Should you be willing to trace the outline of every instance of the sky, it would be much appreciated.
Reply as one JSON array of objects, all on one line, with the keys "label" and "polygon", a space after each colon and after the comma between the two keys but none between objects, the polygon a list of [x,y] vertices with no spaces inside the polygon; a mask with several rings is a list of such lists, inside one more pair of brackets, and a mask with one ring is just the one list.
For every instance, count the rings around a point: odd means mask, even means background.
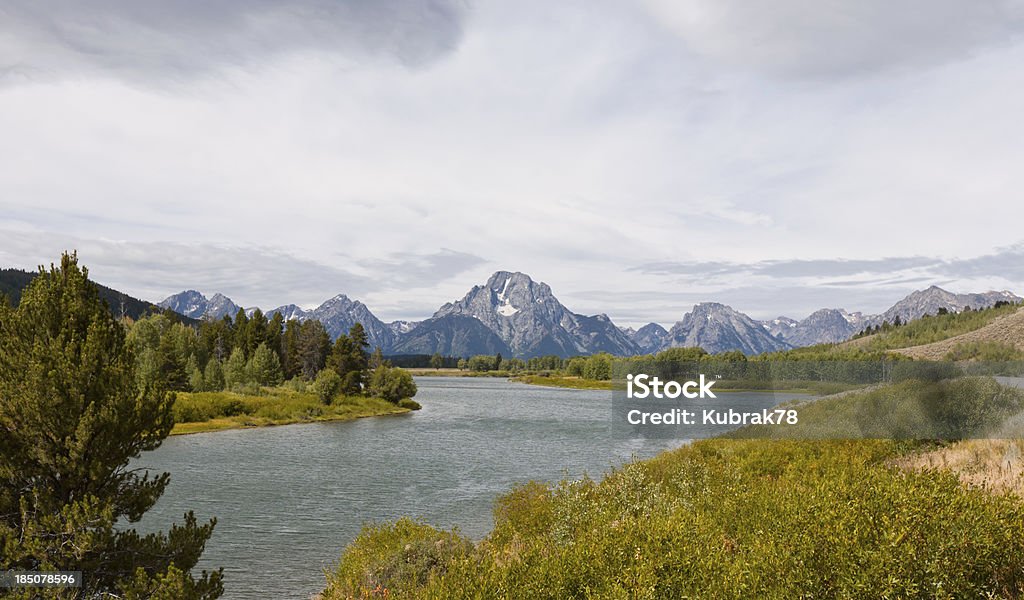
[{"label": "sky", "polygon": [[185,289],[224,293],[243,306],[315,305],[341,292],[363,301],[383,320],[425,318],[498,270],[521,271],[547,283],[568,308],[584,314],[607,313],[617,324],[674,323],[698,301],[720,301],[757,318],[802,317],[823,306],[878,313],[914,289],[935,285],[958,292],[1010,289],[1024,296],[1024,68],[1024,0],[797,1],[675,0],[604,1],[329,0],[6,0],[0,8],[0,266],[34,269],[75,248],[94,280],[153,302]]}]

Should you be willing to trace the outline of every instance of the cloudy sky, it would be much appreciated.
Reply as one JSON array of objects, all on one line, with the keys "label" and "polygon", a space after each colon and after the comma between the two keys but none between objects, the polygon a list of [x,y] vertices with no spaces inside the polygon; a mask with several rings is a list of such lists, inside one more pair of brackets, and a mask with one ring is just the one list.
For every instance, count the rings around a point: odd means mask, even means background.
[{"label": "cloudy sky", "polygon": [[606,312],[619,324],[672,323],[698,301],[723,301],[756,317],[803,316],[822,306],[879,312],[906,293],[935,283],[957,292],[1007,288],[1024,295],[1024,0],[781,0],[771,3],[734,0],[567,1],[377,0],[6,0],[0,8],[0,266],[30,268],[53,261],[64,248],[76,248],[95,280],[153,301],[186,288],[225,293],[244,306],[314,305],[340,292],[365,301],[382,319],[422,319],[499,270],[519,270],[550,284],[558,297],[578,313]]}]

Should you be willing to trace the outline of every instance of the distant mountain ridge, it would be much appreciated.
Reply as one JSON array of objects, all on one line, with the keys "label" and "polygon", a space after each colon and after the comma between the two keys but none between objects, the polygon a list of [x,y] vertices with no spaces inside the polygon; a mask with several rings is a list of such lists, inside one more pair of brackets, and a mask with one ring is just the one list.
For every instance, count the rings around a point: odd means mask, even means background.
[{"label": "distant mountain ridge", "polygon": [[[989,307],[1000,301],[1019,303],[1021,298],[1007,291],[957,295],[935,286],[909,294],[880,315],[867,315],[836,308],[822,308],[800,321],[783,316],[769,321],[758,321],[731,307],[715,302],[699,303],[668,329],[654,322],[637,329],[617,327],[606,315],[580,315],[568,309],[557,299],[548,285],[520,272],[496,271],[484,284],[472,287],[462,299],[442,305],[428,320],[383,322],[364,304],[341,293],[311,310],[290,303],[268,311],[267,316],[279,313],[286,319],[319,319],[334,339],[359,321],[366,330],[371,344],[390,354],[440,354],[458,356],[501,353],[506,356],[528,357],[549,354],[565,356],[603,352],[624,356],[657,352],[672,347],[700,346],[712,354],[736,349],[748,355],[824,343],[840,343],[870,326],[893,321],[898,316],[903,323],[943,309],[951,311]],[[160,305],[192,318],[216,318],[237,313],[239,306],[221,293],[208,298],[193,289],[166,298]]]},{"label": "distant mountain ridge", "polygon": [[761,323],[767,330],[795,347],[807,346],[823,343],[837,343],[845,340],[869,327],[879,326],[886,322],[893,324],[897,318],[903,323],[915,320],[927,315],[937,314],[941,309],[951,312],[960,312],[966,308],[974,310],[992,307],[998,302],[1020,303],[1023,299],[1008,291],[992,291],[981,293],[956,294],[934,285],[926,289],[913,292],[897,302],[880,315],[864,315],[859,312],[850,313],[841,309],[820,309],[801,321],[782,317]]},{"label": "distant mountain ridge", "polygon": [[668,331],[668,335],[661,349],[676,347],[689,347],[698,346],[711,353],[715,353],[737,350],[749,355],[788,349],[793,347],[765,329],[761,323],[730,307],[719,303],[706,302],[698,304]]},{"label": "distant mountain ridge", "polygon": [[[584,316],[570,311],[556,299],[547,283],[533,281],[528,275],[518,272],[498,271],[491,276],[484,286],[474,286],[461,300],[443,305],[434,315],[432,320],[452,315],[463,315],[476,318],[505,342],[514,355],[526,357],[553,354],[565,356],[603,352],[619,355],[632,355],[640,352],[636,344],[605,315]],[[430,324],[429,320],[416,327],[421,328]]]},{"label": "distant mountain ridge", "polygon": [[[117,290],[96,283],[100,296],[108,305],[112,314],[116,317],[122,316],[135,320],[139,319],[148,315],[162,312],[161,307],[150,302],[135,298]],[[12,306],[18,306],[23,291],[38,273],[15,269],[0,269],[0,296],[6,296]],[[182,314],[181,320],[185,322],[195,322],[192,318]]]}]

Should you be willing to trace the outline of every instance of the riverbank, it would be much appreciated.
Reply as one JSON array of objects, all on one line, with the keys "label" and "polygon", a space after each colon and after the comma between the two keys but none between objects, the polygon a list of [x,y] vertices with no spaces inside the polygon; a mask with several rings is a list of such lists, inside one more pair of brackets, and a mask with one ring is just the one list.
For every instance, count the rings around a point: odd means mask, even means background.
[{"label": "riverbank", "polygon": [[275,426],[289,424],[334,421],[346,421],[365,417],[395,415],[411,412],[410,410],[378,398],[354,397],[338,397],[329,405],[322,404],[314,394],[294,391],[283,388],[264,388],[260,395],[242,394],[227,392],[178,393],[174,408],[175,422],[171,435],[182,435],[234,429]]},{"label": "riverbank", "polygon": [[534,385],[552,387],[578,389],[605,390],[612,390],[612,382],[608,380],[598,380],[586,379],[578,377],[560,376],[523,375],[511,378],[512,382],[513,381]]},{"label": "riverbank", "polygon": [[[829,395],[864,387],[863,385],[803,380],[797,381],[751,381],[723,380],[716,381],[715,390],[725,392],[771,391],[778,393],[798,393],[820,395]],[[571,376],[557,376],[523,375],[515,377],[510,380],[533,385],[563,388],[601,390],[613,390],[612,380],[597,380]]]},{"label": "riverbank", "polygon": [[[602,479],[569,479],[557,484],[530,483],[515,487],[495,501],[494,529],[480,542],[409,519],[367,526],[344,553],[321,598],[329,600],[373,594],[375,590],[411,598],[477,598],[485,590],[513,590],[523,595],[546,598],[573,597],[583,588],[596,597],[620,597],[627,590],[646,590],[657,597],[933,597],[925,591],[943,590],[943,597],[1019,597],[1024,590],[1024,507],[1018,498],[965,484],[948,470],[897,464],[901,458],[936,449],[936,441],[894,440],[896,432],[911,431],[920,416],[896,410],[904,405],[923,406],[942,398],[941,431],[958,431],[957,426],[989,428],[987,421],[1024,408],[1024,395],[984,377],[930,383],[907,381],[823,398],[802,408],[798,431],[788,434],[763,425],[719,439],[702,440],[610,472]],[[737,439],[779,435],[796,439]]]}]

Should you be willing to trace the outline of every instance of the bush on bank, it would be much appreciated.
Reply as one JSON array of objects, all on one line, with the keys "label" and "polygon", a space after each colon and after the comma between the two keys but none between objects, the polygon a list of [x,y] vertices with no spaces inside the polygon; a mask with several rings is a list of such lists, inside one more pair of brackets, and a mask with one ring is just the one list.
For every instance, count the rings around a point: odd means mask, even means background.
[{"label": "bush on bank", "polygon": [[[905,473],[885,464],[897,449],[894,442],[872,441],[822,442],[707,440],[612,472],[600,482],[587,479],[550,486],[533,483],[515,489],[497,501],[494,531],[473,549],[456,534],[406,522],[367,528],[344,553],[337,572],[330,577],[325,599],[373,597],[384,589],[394,598],[686,598],[834,598],[838,597],[915,598],[1016,597],[1024,590],[1024,506],[1013,498],[961,486],[953,475],[941,472]],[[428,561],[416,550],[439,544],[466,550],[431,553]]]},{"label": "bush on bank", "polygon": [[[936,442],[877,440],[824,440],[716,439],[703,441],[612,471],[599,482],[588,478],[551,485],[529,482],[496,500],[494,531],[474,546],[459,541],[465,551],[435,553],[426,561],[410,550],[444,541],[456,545],[457,534],[406,522],[367,528],[343,553],[337,572],[329,576],[324,599],[387,597],[398,598],[925,598],[1022,597],[1024,593],[1024,504],[1012,496],[966,487],[946,471],[905,472],[892,465],[894,457]],[[823,422],[843,417],[843,413],[909,398],[916,407],[928,402],[937,389],[957,406],[945,408],[955,423],[986,424],[976,415],[1000,412],[1007,405],[1019,406],[1020,392],[1001,390],[988,378],[969,378],[954,382],[909,382],[846,396],[847,402],[823,401],[807,414]]]}]

